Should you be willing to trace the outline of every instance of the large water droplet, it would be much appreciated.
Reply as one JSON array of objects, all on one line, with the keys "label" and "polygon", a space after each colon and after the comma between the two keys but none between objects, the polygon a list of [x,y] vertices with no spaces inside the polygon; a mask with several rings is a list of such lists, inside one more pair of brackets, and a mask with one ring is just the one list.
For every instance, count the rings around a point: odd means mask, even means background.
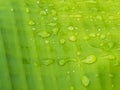
[{"label": "large water droplet", "polygon": [[98,60],[97,59],[95,55],[90,55],[83,60],[82,61],[83,63],[90,64],[94,63]]},{"label": "large water droplet", "polygon": [[74,42],[75,41],[77,40],[76,36],[71,36],[70,35],[69,40]]},{"label": "large water droplet", "polygon": [[90,83],[90,81],[88,77],[86,76],[82,76],[81,81],[83,85],[83,86],[87,87]]},{"label": "large water droplet", "polygon": [[43,38],[48,38],[50,35],[51,34],[46,31],[42,31],[38,33],[39,36]]}]

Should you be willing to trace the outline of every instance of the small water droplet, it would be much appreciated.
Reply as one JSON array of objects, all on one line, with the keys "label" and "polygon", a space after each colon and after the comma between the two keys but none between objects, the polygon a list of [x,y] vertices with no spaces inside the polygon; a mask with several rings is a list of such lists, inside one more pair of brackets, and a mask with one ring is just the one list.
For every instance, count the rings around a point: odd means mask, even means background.
[{"label": "small water droplet", "polygon": [[112,89],[114,86],[114,84],[112,84]]},{"label": "small water droplet", "polygon": [[36,67],[40,66],[40,64],[37,60],[35,63],[34,61],[34,66],[38,66]]},{"label": "small water droplet", "polygon": [[37,29],[33,27],[32,29],[33,31]]},{"label": "small water droplet", "polygon": [[103,57],[105,58],[103,59],[115,60],[117,58],[113,55],[108,55]]},{"label": "small water droplet", "polygon": [[82,54],[81,53],[79,50],[77,53],[78,56]]},{"label": "small water droplet", "polygon": [[109,74],[109,77],[112,78],[114,77],[113,74]]},{"label": "small water droplet", "polygon": [[89,36],[93,38],[97,36],[93,33],[90,33]]},{"label": "small water droplet", "polygon": [[71,85],[70,90],[74,90],[74,86],[72,86]]},{"label": "small water droplet", "polygon": [[71,36],[70,35],[69,40],[74,42],[75,41],[77,40],[76,36]]},{"label": "small water droplet", "polygon": [[83,63],[90,64],[94,63],[98,60],[97,59],[95,55],[90,55],[83,60],[82,61]]},{"label": "small water droplet", "polygon": [[46,31],[42,31],[38,33],[39,36],[43,38],[48,38],[50,35],[51,34]]},{"label": "small water droplet", "polygon": [[60,42],[60,44],[64,44],[65,43],[65,39],[61,39]]},{"label": "small water droplet", "polygon": [[114,66],[120,66],[120,63],[117,59],[116,62],[115,61]]},{"label": "small water droplet", "polygon": [[32,20],[30,20],[28,24],[31,25],[35,25],[35,22]]},{"label": "small water droplet", "polygon": [[47,25],[51,26],[56,26],[56,23],[52,22]]},{"label": "small water droplet", "polygon": [[70,74],[70,71],[67,71],[67,74]]},{"label": "small water droplet", "polygon": [[26,12],[29,13],[30,12],[29,8],[26,8]]},{"label": "small water droplet", "polygon": [[115,43],[113,42],[108,42],[107,44],[109,48],[110,49],[114,47]]},{"label": "small water droplet", "polygon": [[102,20],[102,17],[98,15],[99,16],[96,16],[97,19]]},{"label": "small water droplet", "polygon": [[106,36],[103,34],[101,36],[100,34],[100,39],[105,39]]},{"label": "small water droplet", "polygon": [[94,75],[97,77],[99,77],[99,74]]},{"label": "small water droplet", "polygon": [[84,40],[88,40],[91,39],[87,36],[84,36],[83,38]]},{"label": "small water droplet", "polygon": [[58,34],[59,30],[59,28],[54,28],[52,31],[54,35]]},{"label": "small water droplet", "polygon": [[72,26],[68,26],[68,30],[74,30],[74,27]]},{"label": "small water droplet", "polygon": [[71,71],[74,73],[75,71],[76,70]]},{"label": "small water droplet", "polygon": [[53,19],[55,22],[58,18],[57,17],[53,17]]},{"label": "small water droplet", "polygon": [[99,33],[101,30],[101,28],[98,28]]},{"label": "small water droplet", "polygon": [[88,77],[86,76],[82,76],[81,81],[83,85],[83,86],[87,87],[90,83],[90,81]]},{"label": "small water droplet", "polygon": [[44,10],[43,10],[39,12],[41,13],[39,14],[43,15],[47,15],[47,12]]},{"label": "small water droplet", "polygon": [[48,44],[49,42],[49,40],[45,40],[45,43]]},{"label": "small water droplet", "polygon": [[40,4],[40,1],[35,2],[38,4]]},{"label": "small water droplet", "polygon": [[64,66],[68,61],[69,60],[62,59],[61,60],[60,59],[58,63],[60,66]]},{"label": "small water droplet", "polygon": [[13,13],[14,9],[13,8],[10,9]]},{"label": "small water droplet", "polygon": [[54,63],[54,60],[52,59],[45,59],[40,61],[42,65],[46,65],[46,66],[50,65]]},{"label": "small water droplet", "polygon": [[58,13],[54,10],[51,10],[51,12],[52,16],[56,16],[57,14]]},{"label": "small water droplet", "polygon": [[100,35],[100,33],[95,34],[99,37]]}]

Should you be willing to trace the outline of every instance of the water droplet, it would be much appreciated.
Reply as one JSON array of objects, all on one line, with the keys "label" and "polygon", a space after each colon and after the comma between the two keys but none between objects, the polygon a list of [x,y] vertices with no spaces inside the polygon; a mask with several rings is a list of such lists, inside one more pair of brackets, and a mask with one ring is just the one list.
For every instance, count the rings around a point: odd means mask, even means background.
[{"label": "water droplet", "polygon": [[54,35],[58,34],[59,30],[59,28],[54,28],[52,31]]},{"label": "water droplet", "polygon": [[74,86],[72,86],[71,85],[70,90],[74,90]]},{"label": "water droplet", "polygon": [[99,28],[98,30],[100,33],[101,29],[101,28]]},{"label": "water droplet", "polygon": [[93,33],[90,33],[89,36],[93,38],[97,36]]},{"label": "water droplet", "polygon": [[83,63],[90,64],[94,63],[98,60],[97,59],[95,55],[90,55],[83,60],[82,61]]},{"label": "water droplet", "polygon": [[33,27],[32,30],[36,30],[37,29]]},{"label": "water droplet", "polygon": [[71,71],[74,73],[75,71],[76,70]]},{"label": "water droplet", "polygon": [[69,40],[74,42],[75,41],[78,39],[74,36],[70,36],[69,39]]},{"label": "water droplet", "polygon": [[14,9],[13,8],[10,9],[13,13]]},{"label": "water droplet", "polygon": [[104,47],[104,43],[100,43],[101,48],[103,45]]},{"label": "water droplet", "polygon": [[40,64],[37,60],[35,63],[34,61],[34,66],[38,66],[36,67],[40,66]]},{"label": "water droplet", "polygon": [[47,24],[50,26],[56,26],[56,23],[52,22],[52,23]]},{"label": "water droplet", "polygon": [[39,36],[43,38],[47,38],[51,35],[46,31],[42,31],[38,33]]},{"label": "water droplet", "polygon": [[109,55],[104,58],[106,58],[110,60],[115,60],[117,58],[113,55]]},{"label": "water droplet", "polygon": [[45,40],[45,43],[48,44],[49,42],[49,40]]},{"label": "water droplet", "polygon": [[117,59],[116,62],[115,61],[114,66],[120,66],[120,63]]},{"label": "water droplet", "polygon": [[65,43],[65,39],[61,39],[60,42],[60,44],[64,44]]},{"label": "water droplet", "polygon": [[43,15],[47,15],[47,12],[44,10],[43,10],[39,12],[41,13],[39,14]]},{"label": "water droplet", "polygon": [[40,4],[40,1],[35,2],[38,4]]},{"label": "water droplet", "polygon": [[73,26],[69,26],[68,29],[69,30],[74,30],[74,27]]},{"label": "water droplet", "polygon": [[40,62],[42,65],[46,65],[46,66],[50,65],[54,63],[54,60],[50,59],[43,59],[45,60],[41,60]]},{"label": "water droplet", "polygon": [[69,60],[62,59],[61,60],[60,59],[58,63],[60,66],[64,66],[68,61]]},{"label": "water droplet", "polygon": [[67,74],[70,74],[70,71],[67,71]]},{"label": "water droplet", "polygon": [[53,19],[55,22],[58,18],[57,17],[53,17]]},{"label": "water droplet", "polygon": [[113,74],[109,74],[109,77],[112,78],[114,77]]},{"label": "water droplet", "polygon": [[102,20],[102,17],[98,15],[99,16],[96,16],[97,19]]},{"label": "water droplet", "polygon": [[56,14],[58,13],[54,10],[51,11],[52,16],[58,15]]},{"label": "water droplet", "polygon": [[108,42],[107,44],[109,48],[110,49],[114,47],[115,43],[113,42]]},{"label": "water droplet", "polygon": [[91,39],[87,36],[84,36],[83,38],[84,40],[88,40]]},{"label": "water droplet", "polygon": [[30,20],[28,24],[31,25],[35,25],[35,22],[32,20]]},{"label": "water droplet", "polygon": [[106,36],[103,34],[101,36],[100,34],[100,39],[105,39]]},{"label": "water droplet", "polygon": [[29,8],[26,8],[26,12],[29,13],[30,12]]},{"label": "water droplet", "polygon": [[112,84],[112,89],[114,86],[114,84]]},{"label": "water droplet", "polygon": [[99,77],[99,74],[94,75],[97,77]]},{"label": "water droplet", "polygon": [[100,35],[100,33],[95,34],[99,37]]},{"label": "water droplet", "polygon": [[79,50],[77,53],[78,56],[82,54],[81,53]]},{"label": "water droplet", "polygon": [[86,76],[82,76],[81,80],[82,84],[86,87],[90,84],[90,81],[88,77]]}]

